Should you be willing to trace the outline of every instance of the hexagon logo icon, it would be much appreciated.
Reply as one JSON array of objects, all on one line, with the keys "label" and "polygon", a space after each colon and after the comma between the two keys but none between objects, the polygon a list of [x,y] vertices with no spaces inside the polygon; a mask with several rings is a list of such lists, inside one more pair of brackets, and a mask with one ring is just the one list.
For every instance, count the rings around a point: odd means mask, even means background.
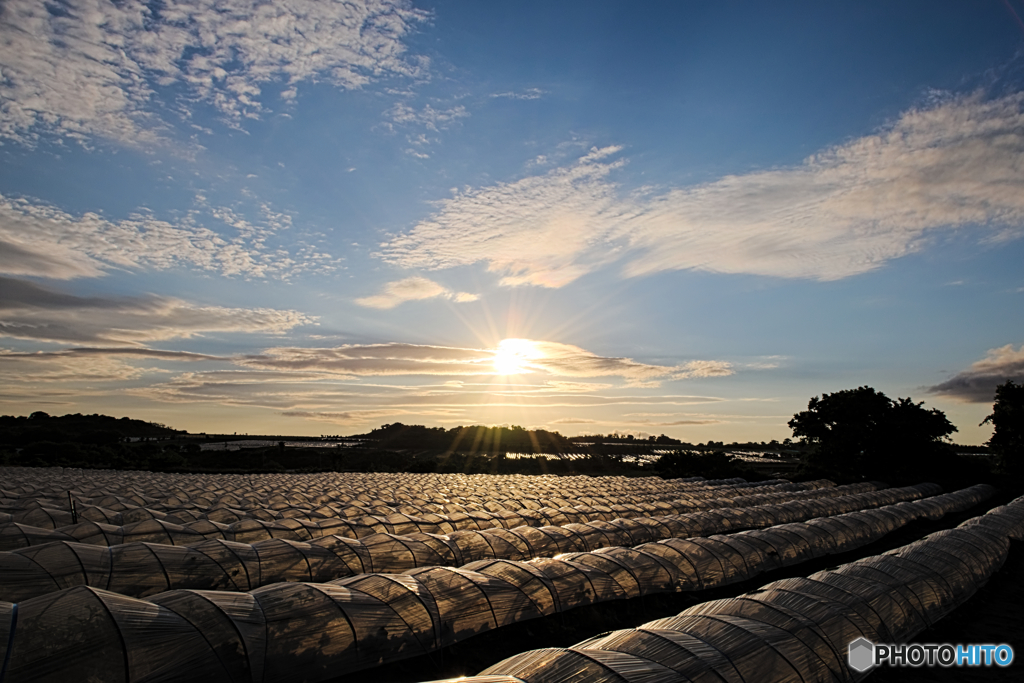
[{"label": "hexagon logo icon", "polygon": [[848,648],[848,662],[850,667],[858,672],[864,672],[871,668],[874,664],[874,644],[865,638],[861,637],[849,643]]}]

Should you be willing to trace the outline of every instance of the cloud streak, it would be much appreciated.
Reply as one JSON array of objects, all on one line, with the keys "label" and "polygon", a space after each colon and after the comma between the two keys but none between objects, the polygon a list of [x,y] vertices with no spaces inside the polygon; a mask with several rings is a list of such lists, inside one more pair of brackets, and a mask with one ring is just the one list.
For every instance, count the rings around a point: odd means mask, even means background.
[{"label": "cloud streak", "polygon": [[1024,236],[1024,92],[991,99],[979,94],[949,98],[935,105],[907,111],[882,131],[822,151],[799,165],[726,177],[694,187],[669,189],[644,188],[628,194],[610,177],[625,161],[609,159],[621,148],[594,149],[574,164],[512,182],[461,192],[441,202],[432,216],[382,244],[379,254],[387,263],[429,271],[484,262],[507,285],[563,286],[614,261],[621,261],[623,276],[636,277],[674,269],[834,281],[872,271],[891,261],[919,251],[950,229],[970,227],[980,242],[995,243]]},{"label": "cloud streak", "polygon": [[378,294],[367,297],[355,299],[355,303],[365,307],[380,309],[391,309],[405,302],[439,298],[447,299],[460,303],[472,302],[478,300],[478,295],[466,292],[459,292],[453,291],[433,281],[422,277],[415,276],[386,284]]},{"label": "cloud streak", "polygon": [[232,125],[265,112],[264,90],[269,84],[279,85],[282,102],[293,101],[301,84],[323,81],[345,89],[358,89],[381,77],[421,75],[427,61],[406,56],[403,40],[430,15],[401,0],[291,0],[287,3],[269,3],[256,0],[184,0],[160,4],[129,0],[115,3],[108,0],[64,0],[58,9],[33,0],[9,0],[0,7],[0,58],[4,67],[0,85],[0,137],[32,145],[45,133],[84,141],[98,137],[140,147],[160,141],[167,124],[155,114],[171,86],[183,87],[188,94],[173,101],[176,107],[189,111],[198,102],[214,107]]},{"label": "cloud streak", "polygon": [[[506,374],[497,369],[505,347],[504,343],[496,349],[479,349],[395,343],[316,348],[284,347],[269,349],[262,354],[241,358],[238,362],[247,367],[280,371],[302,370],[356,376],[432,375],[445,376],[469,376]],[[720,361],[697,361],[678,366],[666,366],[641,363],[628,358],[600,356],[576,346],[556,342],[513,340],[515,348],[525,349],[518,359],[516,374],[536,372],[556,377],[581,378],[620,377],[629,383],[731,375],[730,364]],[[579,382],[552,384],[553,390],[579,394],[584,390]]]},{"label": "cloud streak", "polygon": [[81,344],[111,343],[116,344],[136,344],[176,338],[187,338],[209,332],[229,332],[281,334],[301,325],[314,324],[316,319],[296,311],[261,308],[247,309],[195,305],[176,298],[149,295],[133,297],[82,297],[53,290],[25,281],[0,277],[0,336],[24,339]]},{"label": "cloud streak", "polygon": [[984,358],[974,363],[968,368],[948,380],[927,389],[931,393],[947,396],[964,402],[975,403],[990,403],[994,400],[995,390],[998,385],[1011,380],[1019,384],[1024,384],[1024,345],[1017,349],[1010,344],[1005,346],[989,350]]}]

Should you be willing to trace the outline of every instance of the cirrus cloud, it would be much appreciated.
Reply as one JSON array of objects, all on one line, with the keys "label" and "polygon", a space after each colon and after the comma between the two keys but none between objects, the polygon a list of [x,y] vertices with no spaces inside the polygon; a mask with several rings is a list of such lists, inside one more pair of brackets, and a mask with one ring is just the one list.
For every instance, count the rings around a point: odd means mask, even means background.
[{"label": "cirrus cloud", "polygon": [[1024,92],[988,99],[981,94],[956,97],[906,112],[882,131],[824,150],[795,166],[736,175],[688,188],[645,188],[628,194],[610,177],[625,161],[608,159],[621,148],[596,148],[573,164],[521,180],[465,191],[438,203],[438,211],[409,230],[382,243],[379,256],[387,262],[409,268],[435,270],[480,263],[501,276],[501,284],[559,287],[614,261],[623,261],[623,274],[630,278],[674,269],[833,281],[874,270],[893,260],[920,251],[945,231],[969,226],[979,242],[995,243],[1024,236]]},{"label": "cirrus cloud", "polygon": [[0,195],[0,273],[61,279],[100,276],[112,269],[134,270],[147,269],[163,270],[184,266],[231,276],[286,279],[302,272],[333,270],[337,264],[330,255],[308,250],[296,255],[280,249],[271,250],[265,244],[267,238],[288,225],[288,216],[271,212],[265,206],[266,225],[254,225],[228,209],[208,207],[212,218],[238,231],[238,237],[228,238],[208,228],[196,224],[194,215],[177,225],[142,214],[120,221],[109,220],[98,214],[89,212],[76,216],[44,203]]},{"label": "cirrus cloud", "polygon": [[30,0],[10,0],[0,5],[0,59],[4,68],[0,84],[0,137],[32,145],[44,132],[85,142],[97,136],[140,148],[159,141],[168,125],[158,117],[160,95],[175,85],[189,93],[174,103],[186,115],[197,101],[214,107],[235,127],[244,118],[258,117],[265,109],[263,90],[270,83],[279,83],[282,102],[294,101],[299,84],[323,81],[344,89],[355,89],[386,76],[414,76],[423,72],[427,60],[406,57],[403,39],[430,15],[403,0],[290,0],[285,4],[251,0],[178,0],[172,3],[150,3],[137,0],[65,0],[58,5]]}]

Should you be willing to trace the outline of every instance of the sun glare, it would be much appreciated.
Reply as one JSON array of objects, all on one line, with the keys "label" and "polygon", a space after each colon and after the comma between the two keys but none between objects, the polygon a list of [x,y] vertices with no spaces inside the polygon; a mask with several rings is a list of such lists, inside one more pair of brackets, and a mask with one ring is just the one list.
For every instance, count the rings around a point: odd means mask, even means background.
[{"label": "sun glare", "polygon": [[498,344],[493,361],[493,365],[496,372],[501,375],[510,375],[531,372],[528,366],[530,360],[534,360],[541,357],[541,353],[534,342],[524,339],[505,339]]}]

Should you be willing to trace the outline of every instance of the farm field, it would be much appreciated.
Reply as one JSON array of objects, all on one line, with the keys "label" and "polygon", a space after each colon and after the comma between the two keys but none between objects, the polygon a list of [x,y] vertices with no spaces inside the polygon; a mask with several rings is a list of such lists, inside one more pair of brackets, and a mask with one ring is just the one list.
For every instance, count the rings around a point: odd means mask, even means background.
[{"label": "farm field", "polygon": [[[680,680],[680,671],[724,672],[735,680],[850,680],[842,638],[894,642],[911,639],[969,600],[1006,562],[1011,539],[1023,540],[1024,503],[1004,501],[990,485],[943,492],[933,483],[891,489],[876,481],[840,486],[824,480],[808,482],[638,478],[413,474],[180,475],[90,470],[3,468],[0,489],[0,635],[4,681],[79,680],[158,681],[226,680],[235,681],[419,680],[482,673],[510,680]],[[531,630],[558,635],[540,643]]]}]

